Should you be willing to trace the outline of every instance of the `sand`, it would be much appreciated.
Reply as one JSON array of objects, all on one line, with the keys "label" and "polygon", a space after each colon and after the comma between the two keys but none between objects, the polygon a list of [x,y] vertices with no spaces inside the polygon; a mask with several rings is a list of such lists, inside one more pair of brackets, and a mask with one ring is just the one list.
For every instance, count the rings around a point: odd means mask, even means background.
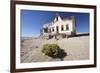
[{"label": "sand", "polygon": [[63,61],[78,60],[85,60],[89,59],[89,35],[87,36],[82,36],[74,37],[66,38],[58,40],[54,39],[48,39],[50,40],[39,38],[34,38],[26,39],[22,40],[21,45],[21,62],[24,63],[38,62],[42,62],[55,61],[61,61],[61,59],[59,58],[55,58],[49,57],[43,54],[41,51],[43,45],[48,43],[49,44],[57,44],[61,47],[60,48],[64,50],[66,54],[67,55],[63,57]]}]

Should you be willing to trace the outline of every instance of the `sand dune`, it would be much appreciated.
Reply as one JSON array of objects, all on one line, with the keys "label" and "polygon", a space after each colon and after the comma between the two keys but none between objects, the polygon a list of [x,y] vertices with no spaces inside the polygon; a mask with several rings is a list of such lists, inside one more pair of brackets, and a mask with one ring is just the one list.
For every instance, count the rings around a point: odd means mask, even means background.
[{"label": "sand dune", "polygon": [[64,61],[75,60],[84,60],[89,59],[89,35],[85,35],[87,36],[74,37],[66,38],[58,40],[53,39],[45,40],[47,39],[36,38],[26,39],[22,40],[21,45],[21,62],[25,63],[28,62],[26,63],[31,62],[39,62],[54,61],[62,61],[58,58],[52,58],[45,55],[41,52],[41,47],[42,49],[43,44],[48,44],[46,43],[50,44],[48,43],[52,44],[51,43],[53,44],[54,43],[58,44],[61,48],[62,49],[68,54],[63,58]]}]

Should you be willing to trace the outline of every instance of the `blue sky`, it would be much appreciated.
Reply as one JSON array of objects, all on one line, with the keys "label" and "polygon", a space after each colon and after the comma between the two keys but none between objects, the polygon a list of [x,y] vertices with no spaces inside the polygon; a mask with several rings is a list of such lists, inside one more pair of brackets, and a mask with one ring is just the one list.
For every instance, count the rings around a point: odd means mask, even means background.
[{"label": "blue sky", "polygon": [[24,37],[33,37],[34,36],[35,37],[40,35],[40,29],[41,29],[43,24],[45,24],[49,22],[52,22],[54,19],[56,15],[57,12],[61,17],[66,17],[75,16],[76,20],[76,30],[77,34],[79,31],[80,33],[83,32],[89,32],[89,13],[81,13],[77,12],[79,13],[75,12],[63,12],[49,11],[44,11],[30,10],[21,10],[21,36]]}]

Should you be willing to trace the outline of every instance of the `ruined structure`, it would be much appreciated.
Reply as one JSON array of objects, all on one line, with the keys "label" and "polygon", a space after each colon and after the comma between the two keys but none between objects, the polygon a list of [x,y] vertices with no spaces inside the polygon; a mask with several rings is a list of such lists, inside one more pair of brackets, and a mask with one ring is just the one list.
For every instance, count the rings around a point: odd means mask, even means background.
[{"label": "ruined structure", "polygon": [[67,38],[68,36],[72,36],[76,34],[76,30],[75,27],[76,29],[75,17],[73,16],[68,17],[64,18],[62,17],[58,14],[57,13],[53,21],[49,23],[43,25],[41,30],[41,34],[42,38],[48,38],[46,39],[55,38]]}]

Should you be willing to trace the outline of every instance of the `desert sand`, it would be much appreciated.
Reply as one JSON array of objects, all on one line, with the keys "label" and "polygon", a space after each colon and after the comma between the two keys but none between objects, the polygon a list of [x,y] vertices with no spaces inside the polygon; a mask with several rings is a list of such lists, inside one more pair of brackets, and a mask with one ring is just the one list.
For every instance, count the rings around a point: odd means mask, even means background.
[{"label": "desert sand", "polygon": [[63,57],[63,61],[78,60],[84,60],[89,59],[89,35],[85,35],[87,36],[82,36],[74,37],[66,38],[58,40],[54,39],[55,38],[51,39],[47,40],[48,39],[37,38],[23,39],[21,42],[21,63],[27,63],[36,62],[40,62],[55,61],[61,61],[61,59],[59,58],[55,58],[49,57],[45,55],[41,52],[42,46],[45,44],[58,44],[62,50],[63,49],[66,53],[66,55],[67,56]]}]

